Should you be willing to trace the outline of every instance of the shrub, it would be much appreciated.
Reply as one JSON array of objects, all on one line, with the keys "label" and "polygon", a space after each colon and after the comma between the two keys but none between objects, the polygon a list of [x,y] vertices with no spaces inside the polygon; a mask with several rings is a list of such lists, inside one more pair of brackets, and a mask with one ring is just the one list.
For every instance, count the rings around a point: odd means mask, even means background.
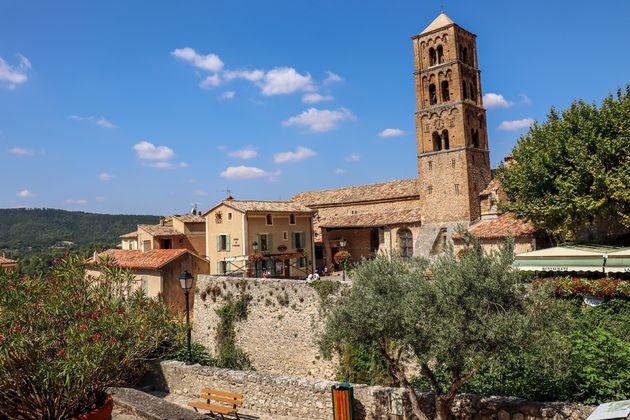
[{"label": "shrub", "polygon": [[[191,344],[192,362],[205,366],[218,366],[218,361],[210,355],[206,348],[201,344],[193,341]],[[164,357],[169,360],[186,361],[188,360],[187,344],[182,342],[176,348]]]},{"label": "shrub", "polygon": [[566,277],[546,278],[541,278],[534,281],[535,286],[547,288],[557,296],[564,297],[571,297],[581,295],[588,294],[598,297],[604,297],[608,298],[621,297],[630,298],[630,281],[609,278],[595,279],[590,279],[565,276]]},{"label": "shrub", "polygon": [[158,355],[169,347],[177,332],[177,327],[167,307],[161,302],[146,297],[142,291],[132,292],[133,275],[117,267],[103,267],[103,276],[98,280],[85,275],[84,266],[77,257],[68,257],[53,268],[46,279],[21,278],[15,273],[0,272],[0,383],[0,418],[66,419],[78,416],[104,404],[106,387],[122,385],[139,370],[144,358]]}]

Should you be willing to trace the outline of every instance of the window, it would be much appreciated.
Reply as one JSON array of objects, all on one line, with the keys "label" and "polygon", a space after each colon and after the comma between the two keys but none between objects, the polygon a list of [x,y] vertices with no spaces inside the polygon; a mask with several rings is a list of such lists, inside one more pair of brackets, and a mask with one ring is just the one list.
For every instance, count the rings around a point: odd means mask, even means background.
[{"label": "window", "polygon": [[430,66],[432,66],[436,64],[437,62],[437,57],[436,52],[434,48],[430,48],[429,51],[429,56]]},{"label": "window", "polygon": [[291,225],[295,225],[296,223],[296,218],[294,214],[290,214],[289,219],[289,224]]},{"label": "window", "polygon": [[462,52],[462,56],[461,58],[464,63],[468,64],[468,52],[467,47],[463,47]]},{"label": "window", "polygon": [[468,99],[468,95],[466,82],[464,81],[462,81],[462,90],[463,100],[464,100]]},{"label": "window", "polygon": [[222,218],[222,214],[221,212],[217,212],[216,214],[215,212],[215,223],[217,224],[221,224],[223,220]]},{"label": "window", "polygon": [[429,99],[430,105],[435,105],[437,102],[436,86],[433,83],[429,85]]},{"label": "window", "polygon": [[428,170],[431,171],[432,169],[432,161],[429,161],[428,164]]},{"label": "window", "polygon": [[410,230],[405,228],[398,231],[399,244],[401,256],[406,259],[413,257],[413,236]]},{"label": "window", "polygon": [[141,277],[141,284],[142,290],[147,297],[149,294],[149,281],[148,276],[144,275],[142,276]]},{"label": "window", "polygon": [[273,218],[271,214],[267,214],[266,217],[266,224],[269,225],[273,225]]},{"label": "window", "polygon": [[230,237],[231,236],[223,234],[225,235],[218,235],[217,238],[217,251],[222,251],[229,252],[230,250]]},{"label": "window", "polygon": [[305,236],[304,232],[293,232],[292,237],[292,247],[295,249],[303,249],[305,246]]},{"label": "window", "polygon": [[296,261],[297,265],[297,267],[302,268],[307,266],[307,258],[305,257],[298,257]]},{"label": "window", "polygon": [[225,261],[218,261],[217,264],[217,274],[226,274],[227,272],[227,262]]},{"label": "window", "polygon": [[271,251],[272,247],[272,235],[270,234],[260,234],[258,235],[257,236],[257,241],[260,247],[261,252],[262,251]]},{"label": "window", "polygon": [[232,220],[232,213],[230,212],[228,212],[228,220]]},{"label": "window", "polygon": [[434,151],[438,151],[442,150],[442,144],[440,135],[436,132],[433,132],[432,136],[433,140],[433,149]]},{"label": "window", "polygon": [[471,129],[472,140],[472,144],[474,148],[478,148],[480,147],[479,140],[479,134],[478,130]]},{"label": "window", "polygon": [[437,60],[438,64],[440,64],[444,62],[443,51],[443,45],[442,47],[441,45],[437,47]]},{"label": "window", "polygon": [[460,191],[459,184],[456,184],[454,185],[455,189],[455,193],[456,195],[460,195]]},{"label": "window", "polygon": [[455,168],[456,161],[453,157],[453,159],[451,159],[451,164],[452,168]]},{"label": "window", "polygon": [[162,241],[161,248],[164,249],[172,249],[172,239],[163,239]]},{"label": "window", "polygon": [[469,89],[471,100],[472,100],[476,102],[476,91],[475,87],[473,83],[471,83],[469,84],[470,88],[470,91]]},{"label": "window", "polygon": [[151,241],[149,240],[144,240],[142,243],[142,251],[145,252],[151,250]]},{"label": "window", "polygon": [[442,101],[445,102],[449,101],[450,99],[449,85],[448,81],[442,81],[441,84]]},{"label": "window", "polygon": [[428,194],[432,194],[433,189],[432,185],[429,185],[427,189],[428,193]]},{"label": "window", "polygon": [[448,150],[450,148],[449,145],[449,135],[448,130],[443,130],[442,132],[442,136],[443,146],[445,150]]},{"label": "window", "polygon": [[288,233],[287,231],[283,231],[283,240],[286,241],[288,240]]}]

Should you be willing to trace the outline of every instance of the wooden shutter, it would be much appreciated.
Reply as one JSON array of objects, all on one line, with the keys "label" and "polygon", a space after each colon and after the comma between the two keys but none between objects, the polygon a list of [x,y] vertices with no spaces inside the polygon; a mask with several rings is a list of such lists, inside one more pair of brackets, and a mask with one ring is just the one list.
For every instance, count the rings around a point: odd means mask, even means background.
[{"label": "wooden shutter", "polygon": [[226,237],[226,251],[229,252],[231,247],[230,241],[231,243],[230,235],[225,235]]},{"label": "wooden shutter", "polygon": [[221,251],[220,240],[220,235],[217,235],[216,238],[216,247],[217,251]]},{"label": "wooden shutter", "polygon": [[260,234],[257,234],[256,237],[256,242],[258,245],[258,250],[259,252],[262,251],[262,247]]},{"label": "wooden shutter", "polygon": [[305,248],[305,232],[300,232],[300,248]]}]

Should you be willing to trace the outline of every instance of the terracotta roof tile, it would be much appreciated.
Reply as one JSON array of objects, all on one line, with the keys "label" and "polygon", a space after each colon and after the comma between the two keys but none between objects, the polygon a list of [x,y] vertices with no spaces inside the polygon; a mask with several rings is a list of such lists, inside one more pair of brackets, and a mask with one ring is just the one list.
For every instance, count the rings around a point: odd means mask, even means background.
[{"label": "terracotta roof tile", "polygon": [[201,223],[205,222],[205,217],[204,219],[201,215],[189,214],[186,214],[182,215],[175,215],[171,216],[171,217],[179,220],[185,223]]},{"label": "terracotta roof tile", "polygon": [[159,225],[138,225],[138,229],[141,229],[154,236],[172,236],[183,235],[183,233],[169,226],[163,226]]},{"label": "terracotta roof tile", "polygon": [[493,192],[495,192],[502,188],[502,186],[500,182],[497,178],[493,178],[488,184],[479,194],[479,196],[483,196],[491,194]]},{"label": "terracotta roof tile", "polygon": [[343,204],[378,201],[408,198],[419,199],[419,189],[417,183],[417,179],[406,179],[380,183],[355,186],[309,192],[303,192],[294,196],[289,200],[311,207],[339,204]]},{"label": "terracotta roof tile", "polygon": [[497,239],[504,238],[509,236],[514,237],[519,237],[533,235],[536,229],[534,227],[530,222],[517,218],[513,213],[509,212],[503,214],[496,219],[490,220],[483,220],[468,228],[468,232],[482,239]]},{"label": "terracotta roof tile", "polygon": [[400,224],[416,223],[421,221],[421,214],[420,209],[386,209],[380,211],[365,213],[335,216],[331,217],[323,218],[319,221],[319,226],[328,228],[333,227],[375,227]]},{"label": "terracotta roof tile", "polygon": [[137,238],[138,234],[137,230],[132,232],[131,232],[121,235],[120,234],[120,238]]},{"label": "terracotta roof tile", "polygon": [[0,256],[0,264],[14,264],[18,262],[15,260]]},{"label": "terracotta roof tile", "polygon": [[244,212],[280,212],[303,213],[312,213],[313,211],[309,208],[299,203],[284,201],[265,201],[243,200],[235,200],[231,199],[222,201],[222,203],[235,209]]},{"label": "terracotta roof tile", "polygon": [[[110,249],[98,254],[96,258],[107,257],[111,257],[116,261],[116,265],[121,267],[132,268],[158,269],[164,266],[173,260],[190,251],[183,249],[155,249],[143,252],[139,250],[130,250]],[[94,257],[88,260],[88,264],[95,264]]]}]

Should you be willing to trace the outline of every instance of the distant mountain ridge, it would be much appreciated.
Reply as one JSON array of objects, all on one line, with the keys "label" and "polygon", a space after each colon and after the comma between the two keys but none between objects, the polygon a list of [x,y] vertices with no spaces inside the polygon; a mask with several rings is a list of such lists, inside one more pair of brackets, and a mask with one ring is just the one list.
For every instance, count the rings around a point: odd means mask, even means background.
[{"label": "distant mountain ridge", "polygon": [[46,249],[66,243],[71,242],[78,247],[94,243],[109,244],[117,243],[120,235],[135,230],[138,224],[155,224],[159,222],[159,217],[150,215],[120,215],[102,214],[43,208],[41,209],[0,209],[0,250],[5,250],[22,255]]}]

